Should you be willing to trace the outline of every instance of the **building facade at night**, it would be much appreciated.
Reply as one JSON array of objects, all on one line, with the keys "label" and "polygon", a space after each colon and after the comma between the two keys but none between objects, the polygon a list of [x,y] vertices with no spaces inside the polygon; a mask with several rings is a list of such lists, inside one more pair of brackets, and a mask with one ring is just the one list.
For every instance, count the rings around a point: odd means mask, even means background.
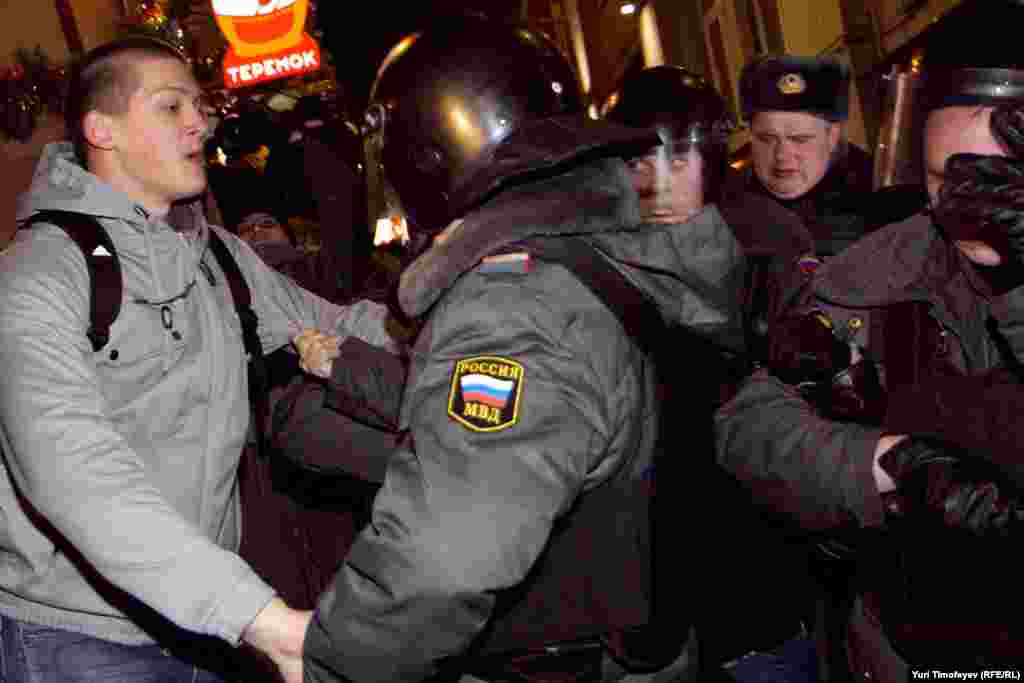
[{"label": "building facade at night", "polygon": [[[663,63],[677,64],[706,76],[738,112],[738,78],[744,64],[759,54],[785,52],[803,55],[833,54],[849,62],[855,77],[848,131],[849,140],[869,150],[876,146],[886,117],[888,80],[893,72],[908,67],[913,54],[909,47],[954,8],[958,11],[985,0],[651,0],[632,2],[619,0],[496,0],[478,5],[502,16],[524,19],[551,36],[572,59],[594,116],[628,71]],[[5,3],[0,9],[0,66],[11,61],[17,48],[39,48],[56,64],[66,63],[73,55],[114,38],[135,4],[134,0],[44,0],[40,2]],[[30,140],[0,140],[5,165],[13,177],[0,195],[0,210],[12,216],[14,196],[27,184],[34,160],[45,142],[60,134],[60,124],[44,116]],[[209,16],[209,0],[192,0],[192,13],[200,19],[182,21],[198,54],[208,53],[220,38]],[[737,151],[749,141],[742,121],[729,146]],[[4,243],[14,225],[0,227],[0,238]],[[448,8],[453,3],[437,0],[433,6]]]}]

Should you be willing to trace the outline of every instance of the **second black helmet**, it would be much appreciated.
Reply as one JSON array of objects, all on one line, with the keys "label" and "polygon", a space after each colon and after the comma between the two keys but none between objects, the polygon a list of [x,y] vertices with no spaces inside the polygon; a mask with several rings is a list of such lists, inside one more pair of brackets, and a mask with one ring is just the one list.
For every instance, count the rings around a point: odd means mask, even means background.
[{"label": "second black helmet", "polygon": [[700,76],[682,67],[667,65],[648,67],[625,78],[617,92],[612,95],[605,116],[609,120],[633,127],[656,127],[663,139],[696,142],[726,140],[734,122],[718,92]]},{"label": "second black helmet", "polygon": [[609,99],[604,116],[608,120],[631,127],[655,129],[664,144],[669,144],[676,153],[694,146],[703,158],[703,191],[706,202],[718,201],[727,172],[728,137],[734,127],[734,121],[719,93],[699,75],[679,66],[661,65],[643,69],[627,76]]}]

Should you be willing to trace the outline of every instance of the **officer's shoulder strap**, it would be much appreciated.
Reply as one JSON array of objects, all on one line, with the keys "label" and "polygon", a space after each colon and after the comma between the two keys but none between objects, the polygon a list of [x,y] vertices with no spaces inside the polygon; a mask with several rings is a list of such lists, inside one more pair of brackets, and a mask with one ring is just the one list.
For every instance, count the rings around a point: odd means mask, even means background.
[{"label": "officer's shoulder strap", "polygon": [[576,278],[598,297],[617,318],[625,330],[637,345],[646,352],[653,353],[655,349],[654,342],[659,339],[666,326],[655,303],[611,264],[592,243],[580,237],[570,236],[549,237],[534,237],[518,243],[536,258],[561,264],[571,271]]},{"label": "officer's shoulder strap", "polygon": [[31,215],[26,224],[46,223],[61,228],[77,245],[85,258],[90,278],[90,325],[87,334],[95,352],[101,350],[108,342],[110,328],[120,311],[123,285],[120,263],[114,245],[107,232],[95,217],[83,213],[61,210],[44,210]]},{"label": "officer's shoulder strap", "polygon": [[[516,243],[538,259],[559,263],[565,267],[601,301],[616,317],[636,345],[657,362],[660,356],[674,355],[684,342],[691,351],[718,356],[725,352],[713,342],[688,329],[678,326],[671,326],[665,322],[655,302],[611,263],[593,243],[580,236],[554,236],[550,237],[535,237]],[[661,367],[662,373],[668,368]]]}]

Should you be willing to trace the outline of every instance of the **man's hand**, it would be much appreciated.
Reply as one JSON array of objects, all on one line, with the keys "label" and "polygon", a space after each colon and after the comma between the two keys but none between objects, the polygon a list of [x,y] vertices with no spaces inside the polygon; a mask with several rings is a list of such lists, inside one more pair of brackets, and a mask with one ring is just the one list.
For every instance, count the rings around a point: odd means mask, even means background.
[{"label": "man's hand", "polygon": [[886,453],[902,441],[909,437],[905,435],[883,435],[879,440],[876,446],[873,468],[873,472],[877,488],[880,494],[888,493],[896,489],[896,484],[890,474],[883,469],[879,463],[880,458]]},{"label": "man's hand", "polygon": [[341,338],[337,336],[324,334],[314,329],[306,329],[292,340],[300,356],[300,367],[306,372],[324,378],[330,377],[333,365],[333,360],[340,355]]},{"label": "man's hand", "polygon": [[949,528],[965,530],[979,536],[1006,535],[1024,516],[1024,507],[1019,495],[1003,482],[994,468],[982,461],[972,458],[962,449],[938,440],[912,436],[901,441],[881,454],[877,462],[881,469],[891,477],[896,486],[897,504],[889,507],[890,511],[907,519],[936,520]]},{"label": "man's hand", "polygon": [[277,667],[286,683],[303,683],[302,650],[306,631],[312,617],[312,612],[295,610],[289,607],[279,598],[275,597],[256,617],[243,634],[243,641],[250,645],[268,657]]}]

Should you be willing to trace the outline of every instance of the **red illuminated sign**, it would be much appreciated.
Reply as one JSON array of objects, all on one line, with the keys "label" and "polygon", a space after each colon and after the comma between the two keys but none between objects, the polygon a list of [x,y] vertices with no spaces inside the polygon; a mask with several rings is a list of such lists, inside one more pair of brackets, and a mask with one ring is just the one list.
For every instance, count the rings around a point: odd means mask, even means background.
[{"label": "red illuminated sign", "polygon": [[309,0],[212,0],[212,6],[217,23],[230,46],[223,60],[223,72],[225,87],[237,88],[281,78],[287,78],[319,69],[321,65],[320,46],[304,31]]}]

